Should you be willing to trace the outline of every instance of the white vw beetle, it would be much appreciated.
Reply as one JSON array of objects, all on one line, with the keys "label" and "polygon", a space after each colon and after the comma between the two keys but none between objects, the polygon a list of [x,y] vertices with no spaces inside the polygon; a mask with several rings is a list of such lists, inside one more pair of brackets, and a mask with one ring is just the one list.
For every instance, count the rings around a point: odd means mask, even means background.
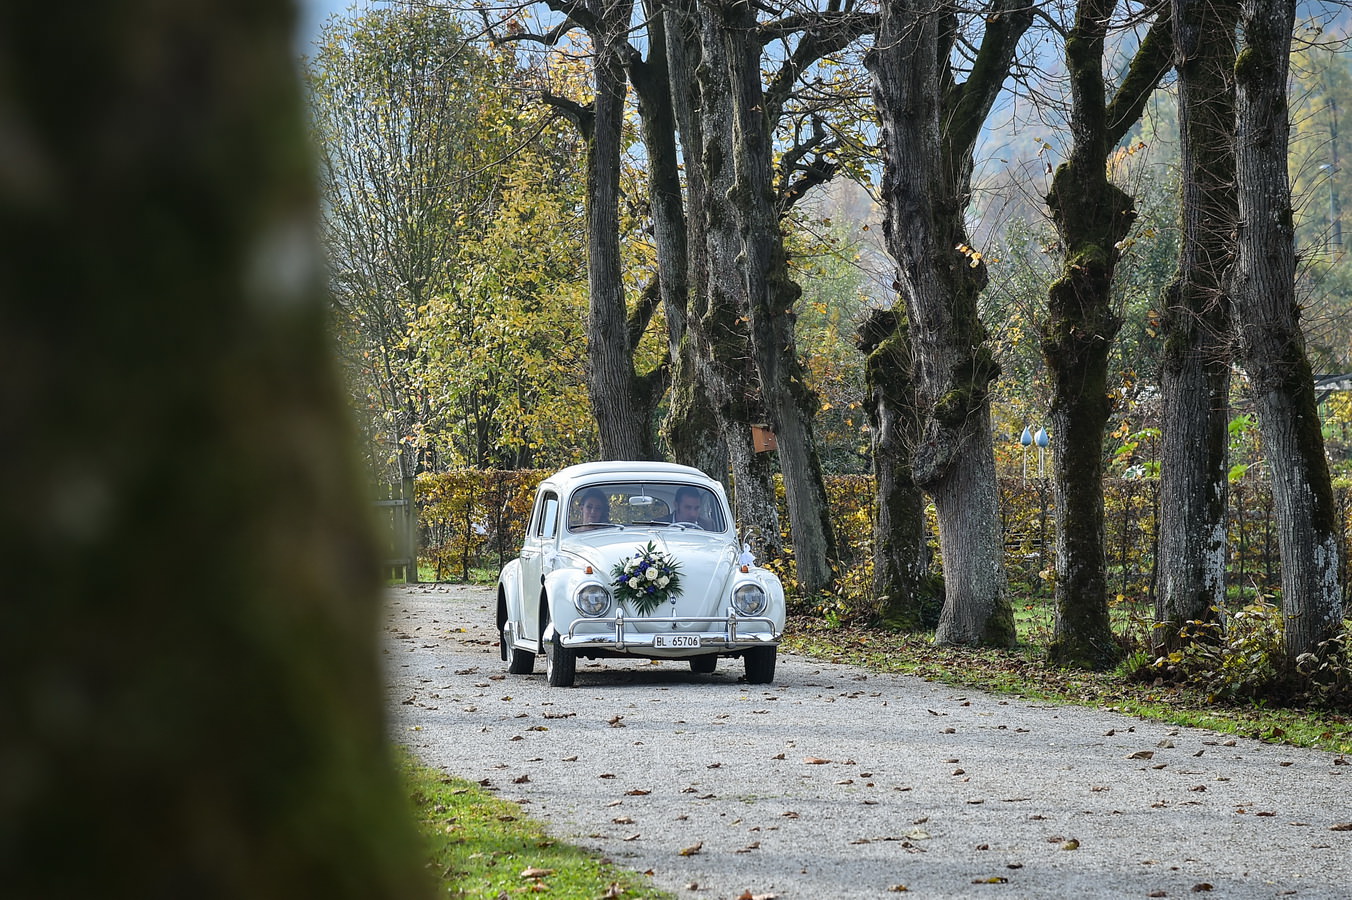
[{"label": "white vw beetle", "polygon": [[660,462],[599,462],[566,467],[540,484],[519,557],[503,567],[498,581],[496,617],[502,656],[512,674],[531,674],[537,655],[544,654],[549,685],[567,687],[574,683],[577,659],[626,656],[662,659],[687,659],[694,673],[713,673],[719,656],[743,657],[747,682],[759,685],[773,681],[778,643],[785,623],[784,593],[777,575],[755,564],[737,540],[722,484],[694,468]]}]

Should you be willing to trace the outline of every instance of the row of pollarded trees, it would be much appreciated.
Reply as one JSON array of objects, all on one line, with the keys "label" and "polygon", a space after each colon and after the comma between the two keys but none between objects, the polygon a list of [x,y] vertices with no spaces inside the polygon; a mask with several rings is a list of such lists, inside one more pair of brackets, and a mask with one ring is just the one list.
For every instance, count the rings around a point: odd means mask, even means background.
[{"label": "row of pollarded trees", "polygon": [[[813,439],[814,398],[795,347],[794,306],[799,297],[783,235],[785,219],[805,192],[838,173],[855,121],[821,102],[827,61],[843,65],[845,50],[864,47],[883,153],[886,241],[896,265],[896,304],[871,316],[859,335],[867,360],[878,502],[876,589],[891,623],[916,626],[931,586],[922,515],[927,496],[938,511],[945,598],[939,641],[1002,645],[1014,639],[1000,551],[988,391],[999,374],[977,306],[988,277],[983,261],[964,250],[977,138],[1038,16],[1025,0],[998,0],[974,10],[893,0],[875,6],[835,2],[775,9],[720,0],[595,0],[541,4],[482,17],[482,28],[498,43],[586,58],[590,86],[542,93],[547,106],[573,122],[586,147],[589,393],[604,457],[650,457],[659,453],[651,422],[665,397],[664,438],[678,460],[732,475],[740,524],[758,531],[767,554],[782,552],[767,458],[753,452],[751,426],[769,422],[777,431],[800,587],[810,594],[830,587],[835,551]],[[1165,396],[1167,521],[1163,525],[1160,647],[1221,599],[1215,571],[1225,486],[1224,397],[1234,346],[1262,391],[1304,402],[1297,389],[1308,381],[1282,251],[1252,245],[1265,231],[1241,226],[1243,203],[1276,203],[1260,224],[1290,219],[1284,174],[1235,165],[1236,130],[1259,93],[1256,73],[1281,77],[1288,48],[1257,50],[1263,9],[1246,10],[1247,53],[1235,64],[1240,9],[1083,0],[1047,27],[1062,35],[1069,94],[1065,161],[1055,170],[1046,201],[1060,238],[1063,271],[1050,289],[1041,347],[1053,380],[1054,465],[1058,515],[1056,659],[1101,666],[1117,653],[1107,626],[1102,489],[1104,435],[1111,411],[1107,359],[1121,321],[1110,295],[1136,201],[1108,176],[1108,158],[1171,68],[1179,73],[1185,143],[1184,245],[1164,315],[1169,337],[1160,379]],[[1286,587],[1293,651],[1314,646],[1340,619],[1336,556],[1319,530],[1327,482],[1315,433],[1278,425],[1302,420],[1299,406],[1263,406],[1275,466],[1307,458],[1288,503],[1291,555],[1307,548],[1312,560],[1285,567],[1308,575]],[[646,285],[628,281],[622,222],[635,204],[646,210],[656,260]],[[621,163],[632,87],[647,182],[626,196]],[[1141,26],[1130,63],[1115,84],[1103,76],[1121,22]],[[659,308],[666,326],[666,354],[645,364],[638,349]],[[1243,147],[1270,149],[1284,161],[1283,132]],[[1287,287],[1252,290],[1265,277]]]},{"label": "row of pollarded trees", "polygon": [[[1120,324],[1111,297],[1114,270],[1135,215],[1133,198],[1108,179],[1109,155],[1139,118],[1146,100],[1170,67],[1178,71],[1183,147],[1183,240],[1177,276],[1165,299],[1166,347],[1160,380],[1165,406],[1157,647],[1175,647],[1187,621],[1212,618],[1223,605],[1228,380],[1234,346],[1252,381],[1279,497],[1287,658],[1315,649],[1341,627],[1342,614],[1332,493],[1295,303],[1293,220],[1287,174],[1286,78],[1295,4],[1281,0],[1253,0],[1240,4],[1181,1],[1137,7],[1132,16],[1149,23],[1119,84],[1105,81],[1105,50],[1119,6],[1114,0],[1078,0],[1065,24],[1064,63],[1070,86],[1069,149],[1046,198],[1064,256],[1062,275],[1050,287],[1041,347],[1053,380],[1054,480],[1057,517],[1054,660],[1101,667],[1117,656],[1108,620],[1102,489],[1104,435],[1109,418],[1108,353]],[[979,565],[999,551],[988,460],[990,433],[986,386],[994,376],[972,295],[983,286],[960,251],[972,160],[969,111],[981,109],[973,94],[1002,34],[1031,14],[1027,4],[989,5],[983,42],[964,84],[953,78],[953,15],[932,5],[884,1],[873,72],[884,134],[889,247],[899,264],[906,317],[895,316],[894,343],[902,344],[901,321],[910,324],[901,350],[875,338],[869,345],[912,361],[901,369],[907,385],[888,380],[896,365],[871,367],[878,404],[900,395],[891,420],[910,428],[909,478],[936,498],[947,587],[974,593],[948,597],[939,638],[1001,643],[1011,636],[998,565]],[[976,579],[962,581],[949,572],[955,551],[971,555]],[[900,563],[878,570],[886,577],[913,570]]]}]

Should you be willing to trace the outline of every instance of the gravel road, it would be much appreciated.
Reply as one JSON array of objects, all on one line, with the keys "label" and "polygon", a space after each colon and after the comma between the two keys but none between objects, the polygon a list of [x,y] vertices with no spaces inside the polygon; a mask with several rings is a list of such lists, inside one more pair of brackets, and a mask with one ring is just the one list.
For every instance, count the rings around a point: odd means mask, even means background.
[{"label": "gravel road", "polygon": [[900,891],[926,898],[1182,897],[1204,892],[1223,898],[1350,898],[1352,888],[1352,759],[1145,721],[1121,714],[1010,699],[781,654],[773,685],[746,686],[740,661],[723,661],[713,675],[693,675],[685,664],[579,660],[576,687],[552,690],[544,681],[542,660],[532,676],[509,676],[499,659],[490,588],[459,586],[410,586],[390,589],[386,648],[393,735],[426,763],[487,785],[546,823],[553,834],[642,872],[683,898],[881,898]]}]

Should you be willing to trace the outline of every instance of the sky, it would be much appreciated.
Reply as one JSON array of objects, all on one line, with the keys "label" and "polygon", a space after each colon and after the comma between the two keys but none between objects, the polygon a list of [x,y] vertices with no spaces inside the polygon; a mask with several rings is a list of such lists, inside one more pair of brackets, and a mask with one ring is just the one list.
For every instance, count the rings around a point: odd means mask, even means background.
[{"label": "sky", "polygon": [[317,38],[320,26],[336,13],[346,15],[351,8],[363,9],[379,0],[297,0],[301,13],[299,26],[298,43],[304,52],[308,53],[309,45]]}]

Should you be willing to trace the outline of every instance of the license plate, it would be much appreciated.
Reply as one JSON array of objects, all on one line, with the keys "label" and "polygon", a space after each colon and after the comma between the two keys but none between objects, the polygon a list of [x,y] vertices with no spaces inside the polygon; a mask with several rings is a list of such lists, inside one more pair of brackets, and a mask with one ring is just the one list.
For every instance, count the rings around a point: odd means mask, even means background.
[{"label": "license plate", "polygon": [[680,649],[697,648],[701,646],[699,635],[665,634],[654,635],[653,647],[660,649]]}]

